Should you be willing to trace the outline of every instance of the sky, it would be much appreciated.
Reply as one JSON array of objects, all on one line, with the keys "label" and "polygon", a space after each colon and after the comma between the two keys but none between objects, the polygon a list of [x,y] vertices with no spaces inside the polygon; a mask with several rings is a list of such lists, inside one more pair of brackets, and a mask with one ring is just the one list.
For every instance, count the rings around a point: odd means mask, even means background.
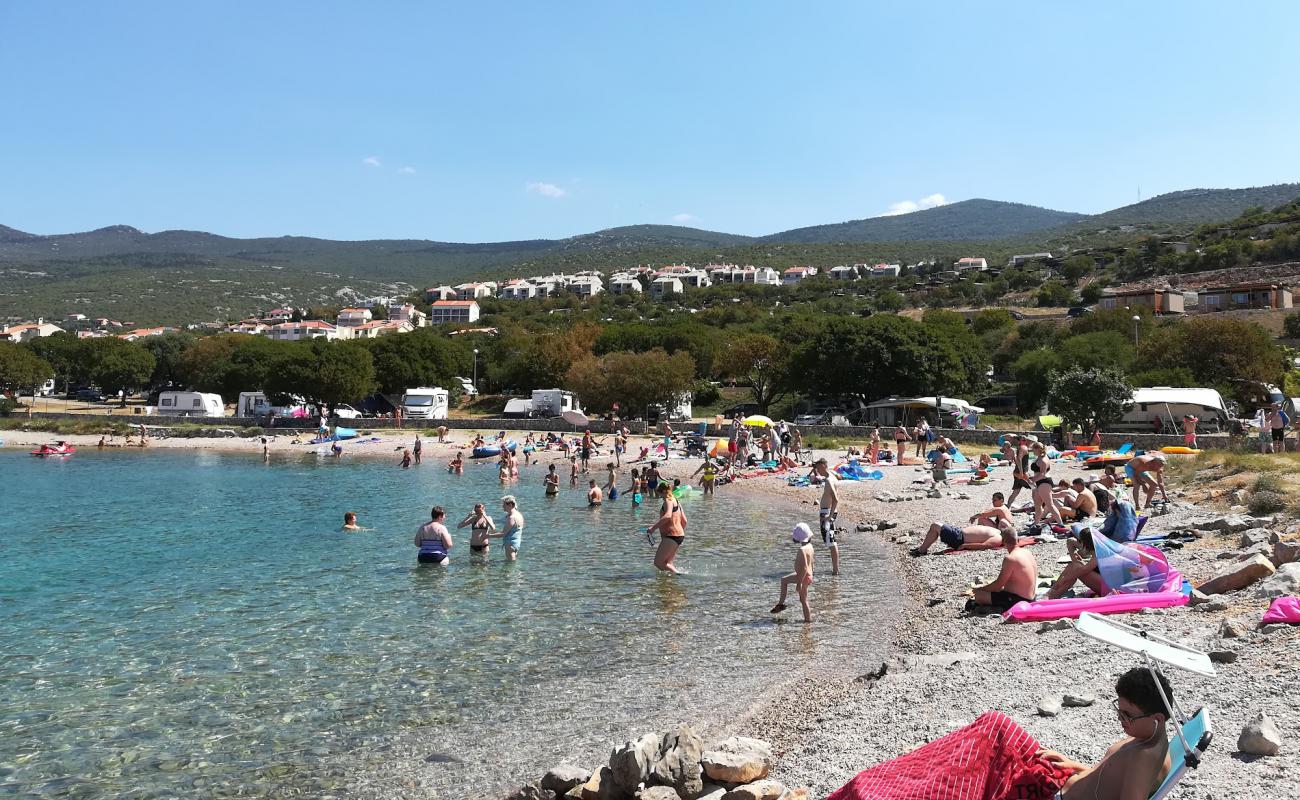
[{"label": "sky", "polygon": [[1180,188],[1253,186],[1300,180],[1300,2],[1122,2],[879,3],[869,2],[459,2],[61,2],[0,0],[0,224],[45,235],[125,223],[147,231],[194,229],[232,236],[310,235],[337,239],[414,238],[471,242],[565,237],[626,224],[676,224],[751,235],[900,212],[981,196],[1091,214]]}]

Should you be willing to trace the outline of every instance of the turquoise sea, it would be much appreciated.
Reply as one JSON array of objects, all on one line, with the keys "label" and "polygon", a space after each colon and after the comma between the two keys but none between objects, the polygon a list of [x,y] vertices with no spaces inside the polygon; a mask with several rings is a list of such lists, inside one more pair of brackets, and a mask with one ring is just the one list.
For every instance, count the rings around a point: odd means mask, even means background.
[{"label": "turquoise sea", "polygon": [[[266,465],[255,455],[175,451],[82,453],[48,461],[7,450],[0,458],[0,795],[103,798],[285,796],[348,796],[350,788],[385,786],[403,758],[427,765],[419,786],[443,797],[503,785],[562,758],[601,752],[606,744],[669,722],[727,718],[815,657],[853,669],[872,667],[876,627],[894,589],[866,535],[849,534],[842,548],[846,575],[832,580],[824,550],[814,596],[820,624],[774,623],[766,612],[775,598],[775,578],[790,568],[792,518],[733,492],[688,500],[689,536],[677,563],[691,573],[677,578],[656,575],[644,531],[657,509],[633,510],[623,497],[596,511],[585,508],[580,488],[547,500],[536,464],[504,491],[492,466],[474,464],[458,477],[443,470],[444,453],[426,451],[425,465],[405,472],[386,460],[278,456]],[[473,563],[462,529],[449,567],[417,566],[411,537],[436,503],[456,522],[480,499],[500,522],[500,495],[514,493],[527,520],[520,561],[506,564],[497,546],[488,563]],[[356,511],[369,533],[337,532],[345,510]]]}]

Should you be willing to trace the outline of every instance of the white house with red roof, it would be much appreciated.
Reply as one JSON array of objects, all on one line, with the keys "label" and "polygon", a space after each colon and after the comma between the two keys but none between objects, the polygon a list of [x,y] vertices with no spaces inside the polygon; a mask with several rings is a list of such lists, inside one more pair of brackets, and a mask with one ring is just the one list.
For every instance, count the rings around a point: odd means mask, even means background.
[{"label": "white house with red roof", "polygon": [[265,319],[273,323],[290,321],[294,313],[292,309],[286,308],[276,308],[267,313]]},{"label": "white house with red roof", "polygon": [[954,270],[958,272],[977,271],[986,271],[988,267],[986,259],[978,257],[963,257],[954,264]]},{"label": "white house with red roof", "polygon": [[301,341],[315,339],[337,340],[351,337],[350,329],[346,328],[340,329],[330,323],[319,320],[305,320],[297,322],[284,322],[269,326],[263,334],[276,341]]},{"label": "white house with red roof", "polygon": [[454,287],[443,285],[445,286],[432,287],[425,289],[425,298],[427,302],[433,302],[439,300],[448,300],[457,299],[457,291]]},{"label": "white house with red roof", "polygon": [[463,301],[474,300],[493,296],[494,286],[486,283],[465,283],[456,286],[457,299]]},{"label": "white house with red roof", "polygon": [[39,318],[36,323],[25,323],[14,325],[0,329],[0,340],[6,340],[11,342],[18,343],[62,332],[63,328],[47,322]]},{"label": "white house with red roof", "polygon": [[817,267],[797,266],[788,268],[782,273],[782,283],[786,285],[793,285],[807,278],[817,274]]},{"label": "white house with red roof", "polygon": [[373,315],[370,308],[354,307],[352,308],[344,308],[340,310],[336,318],[336,327],[355,327],[369,323],[373,320]]},{"label": "white house with red roof", "polygon": [[431,325],[451,323],[471,323],[477,321],[480,316],[480,306],[475,300],[443,300],[432,303],[430,308],[429,321]]}]

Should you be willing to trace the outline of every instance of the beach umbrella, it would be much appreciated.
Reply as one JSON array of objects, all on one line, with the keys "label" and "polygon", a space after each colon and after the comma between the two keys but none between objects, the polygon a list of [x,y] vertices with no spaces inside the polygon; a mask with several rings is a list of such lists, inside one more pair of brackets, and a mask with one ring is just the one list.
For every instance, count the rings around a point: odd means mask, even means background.
[{"label": "beach umbrella", "polygon": [[569,410],[562,413],[561,418],[566,422],[579,427],[588,425],[589,421],[586,415],[579,411],[575,410]]},{"label": "beach umbrella", "polygon": [[726,456],[728,453],[728,442],[722,439],[718,439],[713,447],[709,452],[710,455],[716,457]]},{"label": "beach umbrella", "polygon": [[774,422],[769,417],[762,415],[753,415],[743,419],[743,424],[747,426],[762,427],[774,425]]}]

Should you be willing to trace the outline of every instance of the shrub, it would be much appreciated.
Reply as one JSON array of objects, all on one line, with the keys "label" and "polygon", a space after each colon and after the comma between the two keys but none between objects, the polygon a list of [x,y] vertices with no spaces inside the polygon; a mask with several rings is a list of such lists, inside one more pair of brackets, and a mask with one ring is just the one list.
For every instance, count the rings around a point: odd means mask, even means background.
[{"label": "shrub", "polygon": [[1286,498],[1281,493],[1270,491],[1258,491],[1252,493],[1247,503],[1247,507],[1250,513],[1254,515],[1272,514],[1282,510],[1286,507]]},{"label": "shrub", "polygon": [[1251,487],[1251,492],[1255,493],[1268,492],[1276,494],[1283,494],[1285,490],[1278,476],[1271,474],[1262,474],[1256,478]]}]

